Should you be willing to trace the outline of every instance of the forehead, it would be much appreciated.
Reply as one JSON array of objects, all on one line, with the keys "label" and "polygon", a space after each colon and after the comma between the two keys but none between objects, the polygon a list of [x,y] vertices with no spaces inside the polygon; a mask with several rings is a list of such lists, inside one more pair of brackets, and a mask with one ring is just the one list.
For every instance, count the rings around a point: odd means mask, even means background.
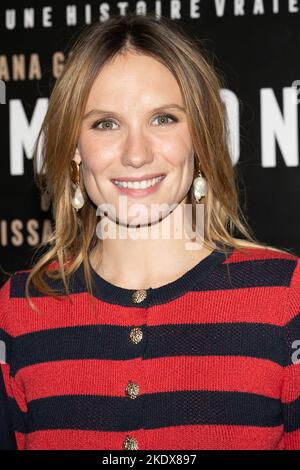
[{"label": "forehead", "polygon": [[123,55],[120,54],[116,56],[101,69],[91,88],[87,104],[87,108],[91,105],[98,104],[104,106],[105,104],[119,106],[139,105],[152,106],[155,99],[155,105],[159,105],[165,102],[175,102],[181,105],[183,104],[181,92],[175,77],[169,69],[155,58],[146,55],[142,55],[135,53],[129,52]]}]

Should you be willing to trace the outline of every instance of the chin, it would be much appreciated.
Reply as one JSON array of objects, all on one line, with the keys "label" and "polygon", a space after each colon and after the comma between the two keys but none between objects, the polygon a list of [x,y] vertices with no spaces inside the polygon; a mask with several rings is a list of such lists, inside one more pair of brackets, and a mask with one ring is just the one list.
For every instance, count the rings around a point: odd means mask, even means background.
[{"label": "chin", "polygon": [[123,225],[127,225],[129,229],[130,228],[134,228],[145,227],[156,223],[159,221],[159,217],[157,215],[151,218],[151,214],[147,214],[143,215],[139,214],[132,217],[128,216],[127,218],[122,217],[118,218],[119,223]]}]

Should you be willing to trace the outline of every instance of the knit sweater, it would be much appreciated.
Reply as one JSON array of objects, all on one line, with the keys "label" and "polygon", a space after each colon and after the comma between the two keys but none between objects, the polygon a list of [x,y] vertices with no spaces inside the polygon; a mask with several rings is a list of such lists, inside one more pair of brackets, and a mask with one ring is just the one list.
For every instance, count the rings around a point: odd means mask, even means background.
[{"label": "knit sweater", "polygon": [[[154,450],[180,449],[261,450],[300,449],[300,260],[297,256],[263,248],[252,248],[244,252],[230,248],[229,257],[215,250],[178,279],[160,287],[143,290],[126,289],[110,283],[92,269],[96,310],[91,307],[81,265],[72,278],[70,296],[59,299],[43,295],[32,287],[30,291],[34,303],[42,312],[33,311],[25,297],[24,287],[29,270],[15,272],[0,289],[0,338],[6,344],[6,360],[1,365],[3,386],[0,392],[3,405],[0,415],[3,441],[10,442],[13,434],[19,450],[49,449]],[[56,288],[63,282],[49,280],[49,284]]]}]

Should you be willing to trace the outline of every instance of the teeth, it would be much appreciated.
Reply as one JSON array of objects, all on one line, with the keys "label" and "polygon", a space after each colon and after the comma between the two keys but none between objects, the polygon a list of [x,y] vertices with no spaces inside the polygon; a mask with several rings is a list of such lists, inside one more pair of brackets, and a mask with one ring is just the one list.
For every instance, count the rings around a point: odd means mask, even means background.
[{"label": "teeth", "polygon": [[132,181],[130,182],[114,181],[115,184],[120,187],[132,189],[144,189],[154,185],[155,184],[156,184],[164,177],[162,176],[148,180],[145,180],[138,182],[137,181],[133,182]]}]

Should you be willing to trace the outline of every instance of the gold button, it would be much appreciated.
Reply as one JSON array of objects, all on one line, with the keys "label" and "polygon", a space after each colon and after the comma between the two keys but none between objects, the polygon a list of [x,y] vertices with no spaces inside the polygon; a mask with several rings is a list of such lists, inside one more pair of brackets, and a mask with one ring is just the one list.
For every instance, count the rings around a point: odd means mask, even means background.
[{"label": "gold button", "polygon": [[138,303],[142,302],[147,296],[147,291],[143,289],[139,290],[137,290],[133,293],[131,299],[132,297],[133,302]]},{"label": "gold button", "polygon": [[123,442],[123,445],[124,449],[129,450],[138,450],[138,443],[136,439],[130,436],[127,436]]},{"label": "gold button", "polygon": [[131,342],[136,344],[140,342],[141,341],[143,337],[143,333],[140,327],[136,327],[131,330],[129,335]]},{"label": "gold button", "polygon": [[125,390],[127,397],[132,398],[130,399],[134,399],[138,396],[139,390],[139,386],[131,381],[129,381],[126,387],[126,390]]}]

